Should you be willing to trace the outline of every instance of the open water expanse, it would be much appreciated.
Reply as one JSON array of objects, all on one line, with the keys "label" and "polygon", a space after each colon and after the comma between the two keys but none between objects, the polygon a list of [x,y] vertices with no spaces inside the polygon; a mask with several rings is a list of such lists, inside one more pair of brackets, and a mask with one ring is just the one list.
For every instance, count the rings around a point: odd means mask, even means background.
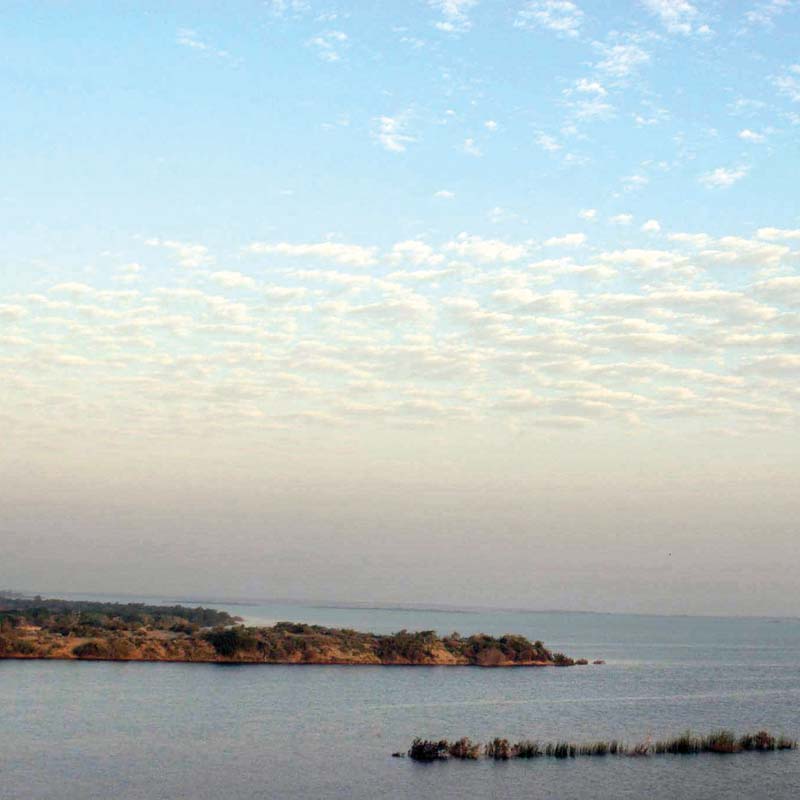
[{"label": "open water expanse", "polygon": [[523,634],[573,656],[606,659],[606,665],[562,669],[540,668],[261,666],[33,661],[0,661],[0,796],[5,800],[162,800],[250,800],[254,798],[508,798],[670,798],[794,798],[800,796],[800,753],[637,757],[419,764],[389,754],[407,748],[413,736],[439,737],[571,739],[618,738],[631,742],[678,733],[689,727],[700,733],[724,726],[742,731],[761,727],[798,737],[800,729],[800,621],[520,612],[458,612],[328,608],[274,604],[260,606],[222,606],[254,623],[290,620],[384,632],[402,629]]}]

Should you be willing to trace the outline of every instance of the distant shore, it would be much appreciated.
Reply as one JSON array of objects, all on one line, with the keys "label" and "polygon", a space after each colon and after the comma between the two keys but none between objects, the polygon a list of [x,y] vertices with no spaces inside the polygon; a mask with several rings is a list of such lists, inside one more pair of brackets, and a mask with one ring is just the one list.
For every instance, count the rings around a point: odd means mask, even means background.
[{"label": "distant shore", "polygon": [[586,664],[587,659],[574,659],[546,648],[543,643],[512,634],[497,637],[484,634],[438,636],[433,630],[410,632],[405,630],[385,635],[290,622],[261,627],[249,627],[225,611],[200,607],[150,605],[143,603],[114,603],[6,596],[0,596],[0,659],[35,659],[243,664],[526,667],[559,667]]}]

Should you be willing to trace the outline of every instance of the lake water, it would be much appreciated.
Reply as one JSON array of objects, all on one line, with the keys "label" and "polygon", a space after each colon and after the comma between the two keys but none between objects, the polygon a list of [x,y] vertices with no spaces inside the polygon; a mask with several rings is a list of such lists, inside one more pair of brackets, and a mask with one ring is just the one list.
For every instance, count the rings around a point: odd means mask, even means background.
[{"label": "lake water", "polygon": [[257,623],[283,619],[385,632],[403,628],[461,632],[520,633],[574,656],[606,659],[606,665],[557,669],[513,669],[225,665],[0,661],[0,796],[5,800],[145,800],[249,800],[253,798],[510,798],[665,798],[795,798],[800,791],[799,752],[717,756],[630,758],[419,764],[389,754],[407,748],[413,736],[485,739],[495,736],[572,739],[620,738],[630,742],[693,729],[699,733],[723,726],[741,730],[767,727],[775,733],[800,734],[800,621],[508,612],[456,612],[328,608],[271,604],[260,606],[223,606]]}]

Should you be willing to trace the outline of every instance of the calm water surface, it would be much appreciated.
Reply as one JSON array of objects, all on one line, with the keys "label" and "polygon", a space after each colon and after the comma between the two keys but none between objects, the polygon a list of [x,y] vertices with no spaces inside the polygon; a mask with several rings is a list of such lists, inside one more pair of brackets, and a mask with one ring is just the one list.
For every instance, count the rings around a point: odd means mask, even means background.
[{"label": "calm water surface", "polygon": [[256,623],[287,619],[387,632],[402,628],[494,633],[519,632],[572,655],[606,659],[607,665],[567,669],[503,669],[391,667],[263,666],[0,661],[0,796],[5,800],[173,799],[328,798],[560,798],[793,798],[800,795],[800,754],[589,759],[561,762],[543,759],[530,762],[418,764],[389,757],[392,751],[406,749],[413,736],[485,739],[494,736],[585,739],[611,736],[631,741],[694,729],[700,733],[721,725],[742,729],[769,727],[773,732],[800,735],[800,622],[788,620],[747,620],[534,613],[469,613],[322,608],[276,605],[227,607]]}]

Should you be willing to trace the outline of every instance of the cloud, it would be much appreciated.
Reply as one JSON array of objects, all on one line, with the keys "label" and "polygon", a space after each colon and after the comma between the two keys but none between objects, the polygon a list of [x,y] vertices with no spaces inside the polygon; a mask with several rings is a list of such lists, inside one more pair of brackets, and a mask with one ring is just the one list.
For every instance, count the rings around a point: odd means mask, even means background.
[{"label": "cloud", "polygon": [[600,52],[601,60],[595,64],[597,69],[611,77],[621,79],[627,78],[643,66],[650,62],[651,58],[649,53],[637,44],[633,43],[617,44],[610,44],[595,42],[594,46]]},{"label": "cloud", "polygon": [[774,77],[773,82],[780,93],[787,97],[793,102],[800,102],[800,64],[793,64],[784,70],[781,74]]},{"label": "cloud", "polygon": [[541,148],[547,152],[554,153],[562,149],[562,145],[552,136],[541,132],[536,135],[535,141]]},{"label": "cloud", "polygon": [[561,36],[574,38],[579,35],[584,15],[579,6],[569,0],[538,0],[531,2],[526,2],[518,13],[515,23],[516,27],[529,30],[542,29],[549,30]]},{"label": "cloud", "polygon": [[630,248],[628,249],[611,251],[600,253],[597,258],[605,263],[623,266],[628,266],[644,272],[661,272],[668,273],[682,271],[689,266],[690,259],[683,254],[667,250]]},{"label": "cloud", "polygon": [[687,0],[641,0],[643,6],[659,18],[664,27],[671,33],[690,34],[693,29],[693,23],[698,14],[698,9]]},{"label": "cloud", "polygon": [[585,244],[587,239],[586,235],[582,233],[572,233],[561,236],[551,237],[544,241],[545,246],[548,246],[579,247]]},{"label": "cloud", "polygon": [[499,126],[497,122],[493,120],[486,120],[484,123],[484,127],[488,130],[493,132],[497,130]]},{"label": "cloud", "polygon": [[315,50],[319,58],[327,62],[332,63],[340,61],[342,57],[342,49],[347,46],[349,39],[346,33],[336,30],[330,30],[313,37],[306,43]]},{"label": "cloud", "polygon": [[632,175],[623,177],[622,180],[623,189],[627,192],[632,192],[640,189],[649,184],[649,179],[647,176],[639,174],[634,174]]},{"label": "cloud", "polygon": [[466,154],[478,157],[483,154],[473,138],[466,138],[462,145],[462,149]]},{"label": "cloud", "polygon": [[757,234],[757,238],[769,241],[796,240],[800,240],[800,229],[781,229],[773,227],[758,228]]},{"label": "cloud", "polygon": [[391,262],[396,264],[403,263],[410,264],[414,266],[424,266],[422,265],[435,266],[441,264],[444,260],[444,256],[438,253],[429,245],[423,242],[416,240],[407,240],[396,243],[393,247],[389,257]]},{"label": "cloud", "polygon": [[26,308],[18,305],[4,304],[0,304],[0,319],[8,321],[13,321],[18,320],[25,316],[28,312]]},{"label": "cloud", "polygon": [[796,0],[764,0],[764,2],[757,3],[754,8],[745,13],[745,18],[746,22],[751,25],[759,25],[771,28],[774,26],[774,19],[786,11],[796,7]]},{"label": "cloud", "polygon": [[275,254],[293,257],[308,257],[323,260],[331,261],[337,264],[360,267],[365,267],[376,263],[376,256],[377,248],[333,242],[325,242],[306,244],[293,244],[284,242],[274,243],[255,242],[245,248],[248,252],[256,254]]},{"label": "cloud", "polygon": [[607,91],[600,82],[594,79],[581,78],[574,82],[574,90],[565,90],[571,93],[573,91],[586,94],[595,94],[601,96],[605,96],[609,93]]},{"label": "cloud", "polygon": [[442,20],[434,24],[439,30],[450,33],[462,33],[471,30],[472,23],[468,15],[469,10],[477,4],[477,0],[429,0],[429,5],[442,14]]},{"label": "cloud", "polygon": [[651,233],[656,233],[660,232],[661,228],[660,223],[654,219],[650,219],[643,224],[640,229],[642,232]]},{"label": "cloud", "polygon": [[633,215],[628,213],[621,213],[610,217],[610,222],[617,225],[629,225],[633,220]]},{"label": "cloud", "polygon": [[200,38],[198,32],[192,29],[182,28],[177,31],[176,40],[179,45],[198,51],[221,58],[229,58],[230,54],[227,51],[218,49],[208,43]]},{"label": "cloud", "polygon": [[733,236],[726,236],[712,240],[700,253],[702,258],[713,263],[735,266],[756,267],[777,267],[790,253],[788,246]]},{"label": "cloud", "polygon": [[148,246],[165,248],[175,253],[181,266],[188,268],[196,268],[212,263],[214,259],[209,254],[208,248],[203,245],[172,240],[163,240],[156,238],[152,238],[145,241]]},{"label": "cloud", "polygon": [[416,141],[415,137],[408,135],[405,131],[406,125],[405,116],[398,116],[394,117],[382,116],[375,120],[373,135],[385,149],[391,152],[404,152],[406,149],[406,145]]},{"label": "cloud", "polygon": [[594,221],[597,219],[598,213],[596,209],[582,209],[578,212],[578,216],[582,219],[589,221]]},{"label": "cloud", "polygon": [[226,288],[243,288],[252,289],[256,288],[256,283],[254,279],[239,272],[233,271],[219,271],[211,274],[209,278],[216,283]]},{"label": "cloud", "polygon": [[738,138],[744,141],[760,144],[766,142],[766,136],[763,134],[755,132],[749,129],[743,129],[738,134]]},{"label": "cloud", "polygon": [[434,197],[442,199],[455,199],[455,193],[449,190],[439,190],[434,193]]},{"label": "cloud", "polygon": [[444,249],[462,258],[475,260],[481,263],[496,263],[501,262],[508,263],[519,260],[526,254],[527,248],[522,245],[513,245],[499,240],[487,239],[465,233],[461,233],[456,239],[445,244]]},{"label": "cloud", "polygon": [[800,275],[792,275],[772,278],[756,284],[754,288],[754,294],[759,297],[777,305],[800,308]]},{"label": "cloud", "polygon": [[733,185],[745,177],[749,173],[749,168],[745,166],[730,168],[719,167],[700,176],[699,182],[708,188],[727,188]]},{"label": "cloud", "polygon": [[274,14],[278,16],[287,16],[291,14],[301,14],[311,10],[311,6],[309,0],[265,0],[264,5]]}]

